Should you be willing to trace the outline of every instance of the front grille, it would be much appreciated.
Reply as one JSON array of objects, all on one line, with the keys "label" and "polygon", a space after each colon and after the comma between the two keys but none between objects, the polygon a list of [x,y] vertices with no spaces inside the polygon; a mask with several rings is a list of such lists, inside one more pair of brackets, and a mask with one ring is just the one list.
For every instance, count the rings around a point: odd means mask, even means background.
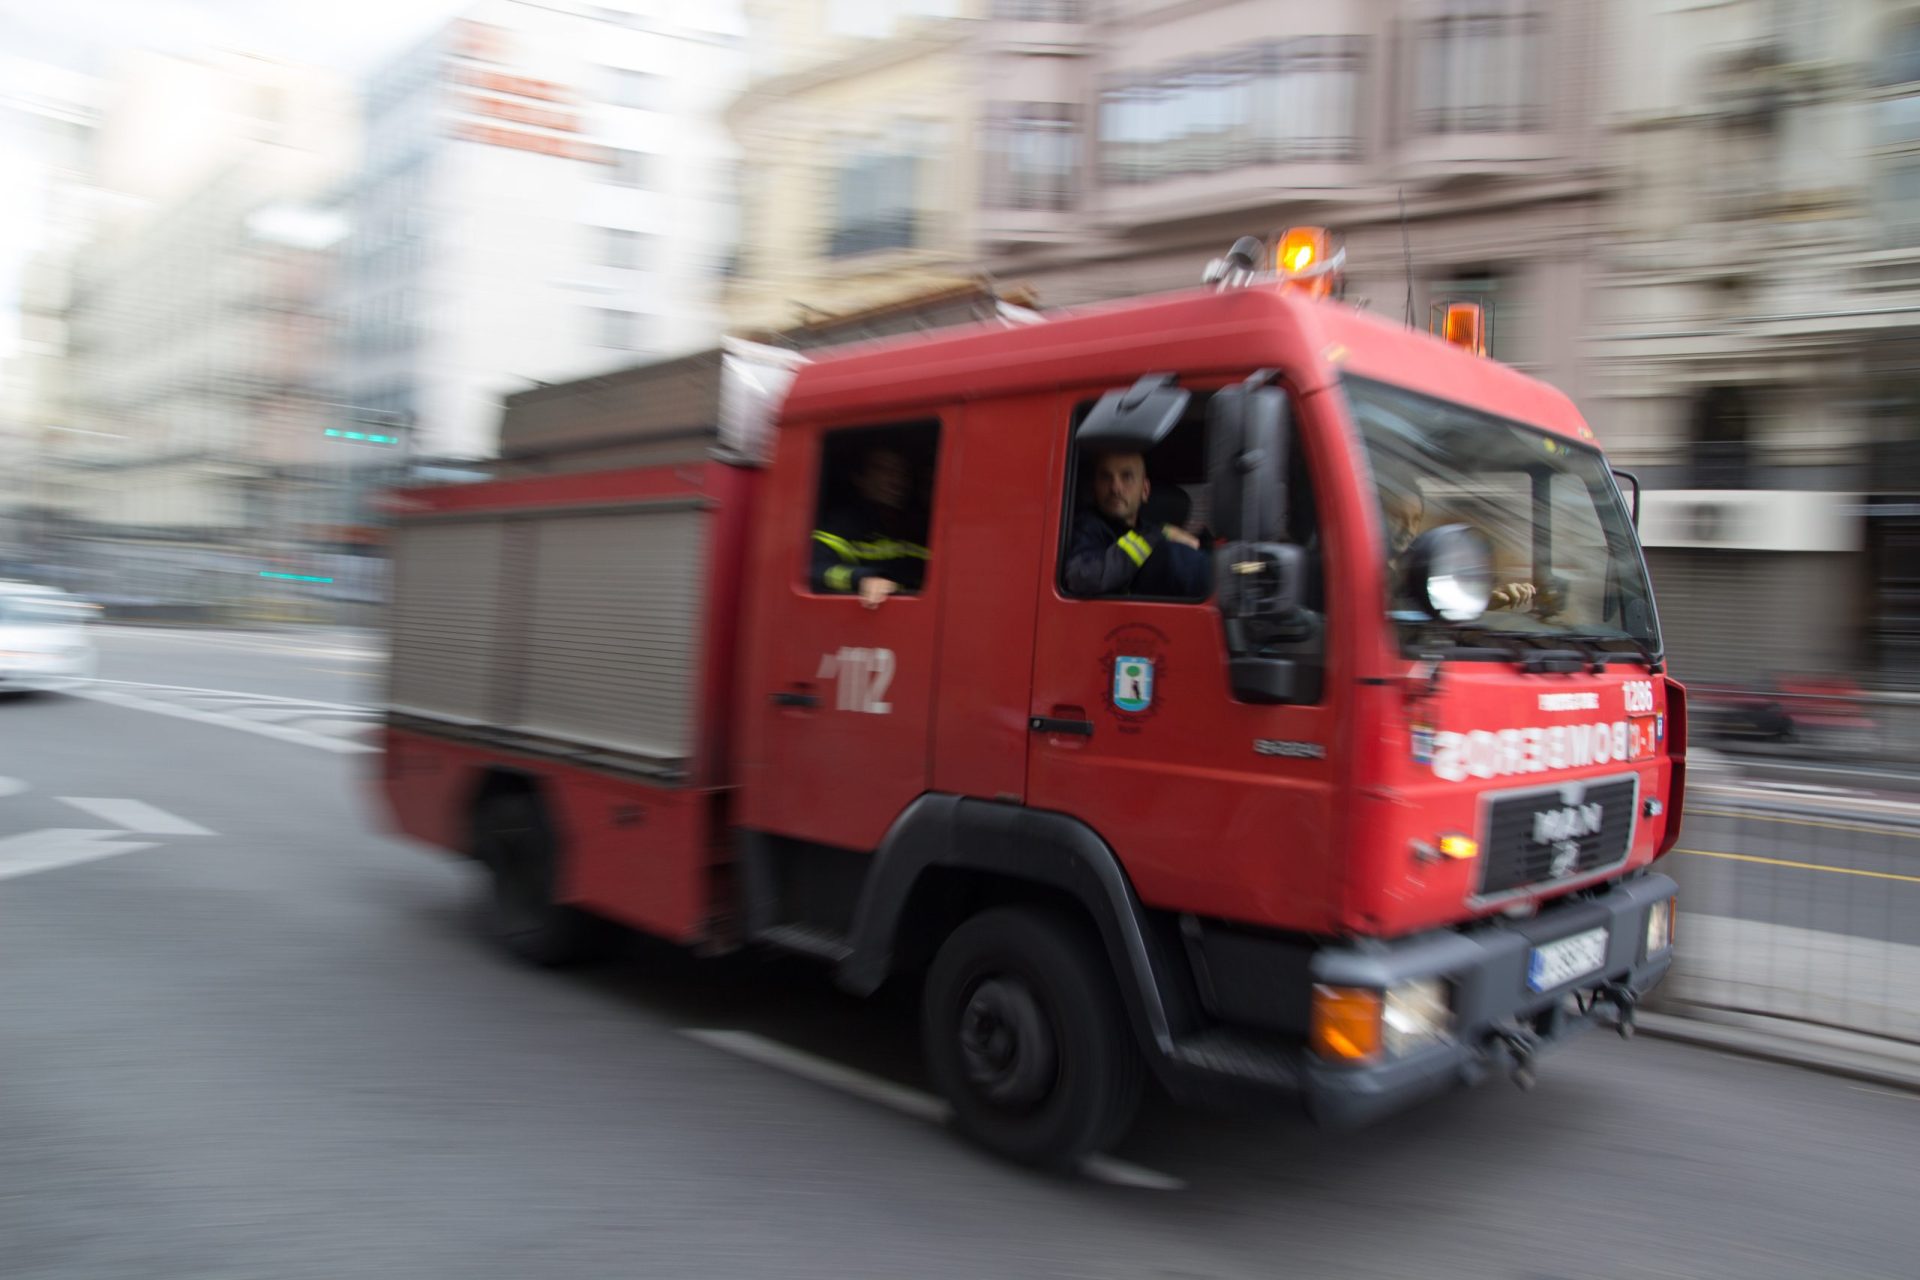
[{"label": "front grille", "polygon": [[[1480,896],[1484,898],[1548,881],[1568,878],[1622,861],[1628,853],[1637,805],[1637,779],[1628,777],[1597,783],[1548,786],[1491,797],[1482,848],[1483,875]],[[1576,850],[1568,863],[1568,845]]]}]

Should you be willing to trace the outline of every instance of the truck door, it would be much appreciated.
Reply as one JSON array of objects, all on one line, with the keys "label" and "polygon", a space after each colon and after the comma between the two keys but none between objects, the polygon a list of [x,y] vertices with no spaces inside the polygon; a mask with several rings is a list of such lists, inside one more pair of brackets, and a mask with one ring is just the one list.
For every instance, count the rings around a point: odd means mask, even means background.
[{"label": "truck door", "polygon": [[[756,598],[749,603],[740,821],[754,829],[851,849],[874,849],[899,812],[928,787],[930,715],[942,573],[935,494],[949,440],[939,420],[786,429],[779,448],[803,450],[810,465],[777,465],[757,548]],[[871,608],[859,595],[862,580],[884,576],[897,588]]]},{"label": "truck door", "polygon": [[[1228,675],[1221,617],[1211,601],[1211,556],[1158,542],[1128,583],[1098,591],[1070,585],[1064,569],[1077,532],[1112,545],[1126,526],[1099,524],[1093,451],[1070,434],[1100,394],[1091,390],[1052,426],[1067,441],[1066,482],[1057,492],[1052,543],[1058,550],[1040,585],[1030,723],[1028,805],[1074,815],[1096,830],[1117,853],[1141,897],[1162,907],[1233,919],[1298,915],[1303,905],[1323,906],[1331,885],[1324,853],[1331,841],[1336,682],[1330,674],[1310,704],[1261,705],[1235,700]],[[1204,534],[1209,520],[1205,390],[1194,391],[1170,432],[1134,459],[1144,462],[1146,485],[1136,528],[1160,539],[1167,524]],[[1298,439],[1292,539],[1319,556],[1305,463]],[[1196,561],[1200,558],[1199,590],[1177,597],[1134,586],[1186,582]],[[1308,603],[1324,612],[1316,573]]]}]

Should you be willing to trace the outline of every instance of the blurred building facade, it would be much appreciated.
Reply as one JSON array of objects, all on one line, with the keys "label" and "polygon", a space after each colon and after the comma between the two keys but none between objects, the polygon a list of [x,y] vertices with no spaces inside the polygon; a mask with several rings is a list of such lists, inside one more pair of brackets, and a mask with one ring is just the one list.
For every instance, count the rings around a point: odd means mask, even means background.
[{"label": "blurred building facade", "polygon": [[872,291],[974,276],[1032,285],[1043,305],[1056,306],[1196,284],[1206,263],[1240,235],[1307,221],[1337,226],[1349,245],[1351,296],[1396,316],[1410,306],[1423,321],[1430,296],[1472,293],[1496,304],[1495,348],[1503,357],[1579,391],[1583,292],[1591,277],[1605,194],[1600,72],[1592,53],[1606,31],[1598,8],[1505,0],[1181,3],[1146,0],[971,0],[964,4],[766,0],[757,7],[767,29],[821,32],[808,44],[775,39],[792,60],[764,71],[731,116],[755,173],[733,315],[742,324],[788,323],[868,299]]},{"label": "blurred building facade", "polygon": [[78,257],[93,217],[92,157],[100,119],[101,82],[90,76],[46,64],[9,58],[0,64],[0,151],[9,167],[9,242],[0,251],[19,254],[17,261],[0,264],[0,278],[12,273],[17,308],[11,353],[0,352],[0,559],[22,573],[45,555],[49,518],[38,493],[39,459],[45,437],[72,429],[66,316]]},{"label": "blurred building facade", "polygon": [[102,201],[80,256],[65,314],[69,420],[64,431],[44,437],[38,472],[41,502],[58,516],[70,567],[113,579],[89,584],[104,596],[135,592],[126,565],[144,556],[174,564],[197,546],[269,555],[294,537],[301,504],[291,485],[301,463],[312,463],[323,403],[327,250],[337,233],[316,206],[351,167],[356,145],[346,84],[316,69],[233,53],[184,58],[144,53],[129,56],[113,77],[96,145],[94,175]]},{"label": "blurred building facade", "polygon": [[[746,76],[744,29],[736,5],[637,0],[590,4],[482,0],[371,77],[365,92],[366,160],[342,202],[351,222],[336,305],[342,321],[333,382],[343,426],[374,423],[364,434],[396,434],[378,424],[399,424],[405,450],[416,458],[475,459],[493,455],[503,393],[711,344],[721,325],[719,293],[734,234],[734,149],[719,116]],[[372,452],[364,443],[333,437],[342,462]]]},{"label": "blurred building facade", "polygon": [[1920,686],[1920,6],[1883,0],[1754,0],[1716,4],[1631,1],[1617,15],[1632,40],[1619,48],[1611,107],[1620,177],[1591,353],[1597,395],[1589,408],[1620,464],[1637,467],[1650,488],[1643,527],[1677,672],[1712,681],[1759,683],[1776,674],[1839,669],[1885,685]]},{"label": "blurred building facade", "polygon": [[729,320],[740,329],[777,330],[962,285],[976,258],[975,214],[979,175],[974,159],[973,27],[965,0],[749,0],[747,8],[756,39],[752,84],[727,115],[743,153],[743,233],[727,299]]}]

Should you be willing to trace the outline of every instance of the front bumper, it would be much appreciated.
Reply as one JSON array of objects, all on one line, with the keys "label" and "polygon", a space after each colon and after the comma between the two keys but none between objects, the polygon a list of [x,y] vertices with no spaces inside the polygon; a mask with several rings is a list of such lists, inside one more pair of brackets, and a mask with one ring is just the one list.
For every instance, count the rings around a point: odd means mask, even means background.
[{"label": "front bumper", "polygon": [[[1592,1025],[1619,1025],[1622,1000],[1630,1006],[1660,982],[1672,963],[1672,948],[1645,955],[1646,921],[1655,904],[1676,896],[1676,883],[1664,874],[1644,872],[1598,895],[1560,902],[1525,920],[1497,919],[1472,927],[1395,940],[1365,940],[1325,949],[1248,933],[1208,934],[1191,951],[1211,1023],[1181,1038],[1154,1061],[1164,1084],[1181,1101],[1238,1106],[1280,1093],[1297,1096],[1320,1123],[1333,1129],[1362,1126],[1458,1086],[1475,1084],[1500,1067],[1532,1066],[1533,1058]],[[1422,979],[1442,979],[1451,987],[1452,1035],[1405,1054],[1354,1065],[1328,1063],[1307,1050],[1308,995],[1315,983],[1383,990]],[[1530,989],[1527,972],[1534,948],[1601,927],[1608,929],[1602,967],[1543,992]]]},{"label": "front bumper", "polygon": [[[1635,1001],[1659,983],[1672,963],[1671,947],[1651,956],[1644,954],[1647,915],[1655,904],[1677,895],[1675,882],[1663,874],[1647,873],[1617,885],[1601,897],[1559,904],[1527,920],[1505,921],[1478,930],[1321,951],[1313,959],[1314,980],[1333,985],[1387,988],[1405,981],[1443,977],[1453,988],[1454,1031],[1450,1039],[1423,1047],[1401,1059],[1356,1066],[1331,1065],[1309,1055],[1303,1066],[1302,1091],[1311,1114],[1330,1128],[1356,1128],[1458,1086],[1476,1083],[1497,1067],[1530,1065],[1533,1057],[1592,1025],[1617,1025],[1621,1015],[1616,1003],[1592,999],[1582,1013],[1575,1000],[1609,987]],[[1532,948],[1602,926],[1609,930],[1603,967],[1562,986],[1535,993],[1527,982]]]}]

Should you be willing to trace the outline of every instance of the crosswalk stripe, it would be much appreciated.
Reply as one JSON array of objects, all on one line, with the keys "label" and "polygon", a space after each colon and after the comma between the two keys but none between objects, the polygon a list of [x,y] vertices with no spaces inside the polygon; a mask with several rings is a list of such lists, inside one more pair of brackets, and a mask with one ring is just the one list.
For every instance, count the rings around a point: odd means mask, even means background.
[{"label": "crosswalk stripe", "polygon": [[122,687],[135,690],[206,695],[215,699],[248,701],[314,707],[330,711],[377,714],[380,709],[364,704],[349,704],[248,692],[166,684],[98,679],[90,683],[96,686]]},{"label": "crosswalk stripe", "polygon": [[214,835],[209,829],[136,799],[117,798],[67,797],[63,796],[55,799],[137,834]]},{"label": "crosswalk stripe", "polygon": [[154,847],[153,842],[125,840],[126,832],[91,829],[45,829],[0,839],[0,881]]},{"label": "crosswalk stripe", "polygon": [[[97,683],[73,687],[70,695],[119,706],[227,728],[338,753],[369,753],[379,750],[376,746],[358,740],[310,732],[285,725],[261,722],[133,693],[124,688],[109,688]],[[316,704],[315,718],[329,713],[325,704]]]}]

